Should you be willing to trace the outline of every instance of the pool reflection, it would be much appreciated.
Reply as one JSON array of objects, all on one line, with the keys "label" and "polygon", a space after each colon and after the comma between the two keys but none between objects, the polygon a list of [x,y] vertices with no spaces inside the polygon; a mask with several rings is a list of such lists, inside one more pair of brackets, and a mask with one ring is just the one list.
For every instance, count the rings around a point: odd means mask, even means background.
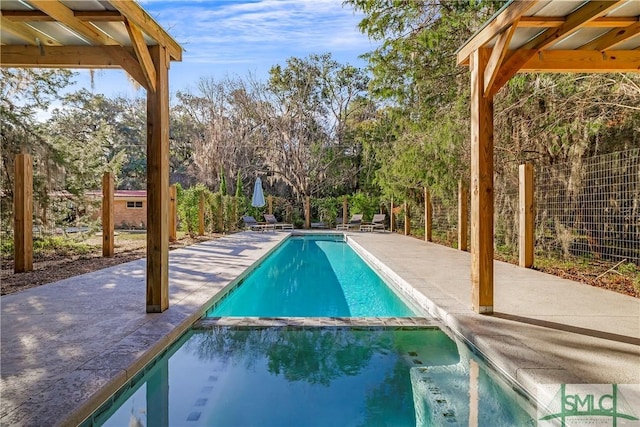
[{"label": "pool reflection", "polygon": [[[99,425],[125,425],[136,416],[140,425],[203,426],[369,426],[468,425],[485,425],[496,420],[496,414],[482,414],[486,407],[491,411],[514,404],[504,394],[494,397],[482,395],[491,387],[490,378],[482,373],[483,368],[471,368],[474,379],[470,377],[468,353],[461,355],[455,342],[438,329],[413,329],[407,330],[376,328],[361,330],[342,328],[294,329],[290,328],[239,329],[221,327],[211,330],[190,332],[171,353],[159,360],[143,379],[117,402],[120,406],[99,417]],[[527,422],[524,410],[518,408],[509,412],[510,421]],[[485,402],[494,399],[506,402],[497,406]]]}]

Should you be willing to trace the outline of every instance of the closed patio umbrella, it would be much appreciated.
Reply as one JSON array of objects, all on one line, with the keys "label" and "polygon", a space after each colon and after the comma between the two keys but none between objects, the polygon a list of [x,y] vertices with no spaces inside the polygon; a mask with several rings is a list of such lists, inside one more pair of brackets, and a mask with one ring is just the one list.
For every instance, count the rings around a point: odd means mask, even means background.
[{"label": "closed patio umbrella", "polygon": [[262,187],[261,179],[258,177],[255,182],[252,200],[252,206],[257,207],[261,207],[265,206],[265,200]]}]

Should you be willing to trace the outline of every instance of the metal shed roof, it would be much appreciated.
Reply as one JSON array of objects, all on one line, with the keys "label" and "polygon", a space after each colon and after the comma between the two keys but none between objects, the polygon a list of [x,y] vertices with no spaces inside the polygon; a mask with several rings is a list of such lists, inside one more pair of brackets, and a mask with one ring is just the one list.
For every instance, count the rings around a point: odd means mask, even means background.
[{"label": "metal shed roof", "polygon": [[510,1],[479,29],[458,51],[457,60],[460,65],[468,64],[471,53],[478,49],[487,49],[491,51],[489,84],[484,87],[492,95],[518,71],[586,72],[640,71],[640,0],[596,1],[574,0],[539,0],[534,1]]}]

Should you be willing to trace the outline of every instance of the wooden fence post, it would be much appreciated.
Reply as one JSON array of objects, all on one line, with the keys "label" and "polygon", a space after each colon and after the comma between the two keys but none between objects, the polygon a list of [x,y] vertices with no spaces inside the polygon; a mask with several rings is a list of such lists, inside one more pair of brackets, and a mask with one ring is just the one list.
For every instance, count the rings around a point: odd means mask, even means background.
[{"label": "wooden fence post", "polygon": [[169,187],[169,241],[177,241],[177,188],[175,184]]},{"label": "wooden fence post", "polygon": [[224,203],[224,197],[219,193],[218,199],[219,201],[217,208],[217,222],[216,220],[218,230],[220,233],[224,233],[224,219],[223,217],[224,211],[223,207]]},{"label": "wooden fence post", "polygon": [[432,220],[433,220],[432,216],[433,214],[431,202],[429,189],[426,187],[424,187],[425,209],[425,241],[432,242]]},{"label": "wooden fence post", "polygon": [[310,200],[310,196],[306,196],[305,211],[305,229],[309,229],[310,228],[311,218],[310,219],[311,211]]},{"label": "wooden fence post", "polygon": [[461,179],[458,184],[458,245],[458,249],[464,251],[468,251],[468,200],[469,194],[466,186]]},{"label": "wooden fence post", "polygon": [[533,266],[534,254],[534,194],[533,181],[534,177],[532,164],[528,163],[519,166],[519,266],[529,268]]},{"label": "wooden fence post", "polygon": [[395,219],[394,206],[394,202],[392,197],[390,204],[390,230],[391,232],[395,232],[396,223]]},{"label": "wooden fence post", "polygon": [[267,197],[268,203],[268,213],[271,215],[273,215],[273,196],[269,196]]},{"label": "wooden fence post", "polygon": [[19,273],[33,270],[33,221],[32,217],[33,209],[33,169],[31,156],[28,154],[19,154],[15,156],[14,167],[14,272]]},{"label": "wooden fence post", "polygon": [[233,230],[236,230],[238,226],[239,219],[238,218],[238,210],[237,197],[233,195],[233,209],[232,214],[233,218],[233,222],[231,226]]},{"label": "wooden fence post", "polygon": [[204,192],[200,192],[199,205],[199,235],[202,236],[204,235],[205,225],[205,201]]},{"label": "wooden fence post", "polygon": [[102,227],[103,239],[102,243],[103,253],[103,257],[114,257],[114,180],[113,173],[109,172],[104,172],[102,180]]},{"label": "wooden fence post", "polygon": [[408,202],[405,201],[404,206],[404,235],[408,236],[411,234],[410,217],[409,206]]},{"label": "wooden fence post", "polygon": [[345,195],[343,198],[343,215],[342,224],[347,224],[348,222],[348,197]]}]

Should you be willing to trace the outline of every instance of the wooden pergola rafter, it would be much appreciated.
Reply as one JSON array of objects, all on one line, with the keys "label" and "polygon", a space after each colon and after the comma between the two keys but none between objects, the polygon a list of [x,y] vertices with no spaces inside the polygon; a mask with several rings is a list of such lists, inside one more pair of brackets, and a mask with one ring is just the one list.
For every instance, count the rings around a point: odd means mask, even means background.
[{"label": "wooden pergola rafter", "polygon": [[493,217],[494,213],[493,186],[493,96],[518,72],[640,72],[640,0],[595,1],[575,0],[552,1],[546,0],[523,0],[509,2],[457,51],[458,65],[469,66],[471,75],[471,200],[472,306],[477,313],[493,313]]},{"label": "wooden pergola rafter", "polygon": [[0,4],[0,63],[1,67],[34,68],[50,68],[123,69],[138,83],[147,90],[147,190],[148,198],[147,221],[147,312],[161,312],[168,308],[168,243],[169,239],[168,216],[169,194],[169,104],[168,73],[170,61],[182,61],[182,48],[161,26],[133,0],[86,0],[79,2],[56,0],[3,0]]}]

